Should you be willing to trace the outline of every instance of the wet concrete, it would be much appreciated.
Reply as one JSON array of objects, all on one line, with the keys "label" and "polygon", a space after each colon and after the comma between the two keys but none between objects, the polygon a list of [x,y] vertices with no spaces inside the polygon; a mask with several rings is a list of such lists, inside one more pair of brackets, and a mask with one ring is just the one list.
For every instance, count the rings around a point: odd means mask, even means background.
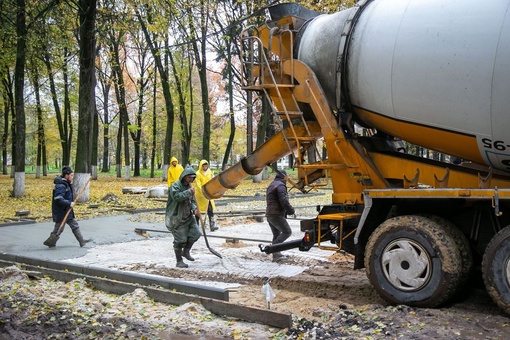
[{"label": "wet concrete", "polygon": [[[0,227],[0,252],[45,260],[57,260],[103,268],[122,269],[151,266],[175,268],[175,258],[173,252],[173,236],[168,233],[148,232],[148,238],[135,233],[136,227],[166,231],[163,223],[153,223],[136,221],[133,215],[127,214],[83,220],[79,220],[80,227],[85,238],[93,238],[92,242],[80,248],[69,227],[66,227],[59,240],[56,247],[50,249],[42,244],[53,228],[52,222]],[[307,269],[307,259],[324,259],[332,253],[316,249],[303,253],[296,249],[283,252],[288,255],[297,255],[301,257],[298,265],[271,262],[271,256],[260,252],[257,242],[243,241],[241,245],[233,247],[220,238],[210,237],[209,245],[222,255],[222,260],[209,252],[202,237],[193,247],[192,254],[195,258],[194,262],[186,261],[191,268],[182,270],[196,270],[221,274],[235,274],[247,278],[272,278],[277,276],[286,277],[297,275]],[[248,238],[262,240],[271,240],[272,236],[270,229],[266,222],[220,226],[220,230],[216,231],[212,235]],[[293,233],[289,240],[302,237],[299,227],[299,221],[289,220]]]},{"label": "wet concrete", "polygon": [[[80,248],[78,243],[67,224],[57,243],[57,246],[51,249],[42,244],[48,237],[54,226],[54,222],[47,222],[28,224],[22,224],[0,227],[0,252],[42,259],[53,260],[64,260],[82,257],[86,255],[93,248],[105,245],[135,241],[142,238],[134,232],[134,228],[162,228],[154,223],[129,222],[133,215],[115,215],[117,216],[101,217],[85,220],[78,220],[84,238],[92,238],[93,242],[89,243],[84,247]],[[166,237],[165,233],[158,235],[153,235],[153,238]]]}]

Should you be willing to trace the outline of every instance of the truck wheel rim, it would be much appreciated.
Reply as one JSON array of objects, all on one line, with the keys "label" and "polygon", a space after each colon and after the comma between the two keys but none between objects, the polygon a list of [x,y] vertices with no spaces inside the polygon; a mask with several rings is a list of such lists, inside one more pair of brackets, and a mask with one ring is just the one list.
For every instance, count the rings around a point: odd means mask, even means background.
[{"label": "truck wheel rim", "polygon": [[[390,242],[384,249],[382,259],[382,270],[387,280],[396,288],[403,291],[413,291],[418,290],[427,284],[430,278],[432,270],[432,262],[426,250],[418,243],[410,239],[401,239]],[[509,273],[510,267],[507,265],[507,273]]]}]

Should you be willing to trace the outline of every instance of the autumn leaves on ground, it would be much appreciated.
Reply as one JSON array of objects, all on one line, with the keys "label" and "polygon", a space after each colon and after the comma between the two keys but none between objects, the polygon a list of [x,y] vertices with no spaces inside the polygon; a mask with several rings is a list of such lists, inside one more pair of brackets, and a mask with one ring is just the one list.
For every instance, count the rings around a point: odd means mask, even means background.
[{"label": "autumn leaves on ground", "polygon": [[[88,219],[96,216],[121,213],[123,209],[130,207],[137,209],[147,209],[164,208],[166,198],[145,198],[143,194],[123,194],[122,189],[126,187],[138,187],[147,188],[166,184],[160,177],[154,178],[131,178],[130,182],[111,174],[104,174],[100,173],[97,180],[92,180],[89,192],[90,202],[78,205],[74,208],[79,219]],[[9,175],[0,175],[0,223],[15,221],[21,217],[15,214],[20,211],[30,211],[29,215],[22,217],[35,219],[39,222],[51,220],[51,196],[54,185],[53,181],[57,173],[36,179],[34,174],[27,174],[25,178],[25,197],[12,198],[13,180]],[[266,181],[256,184],[249,180],[245,180],[235,191],[235,195],[252,195],[256,192],[265,192]],[[110,193],[118,197],[118,202],[101,200]],[[93,209],[91,205],[99,205]]]}]

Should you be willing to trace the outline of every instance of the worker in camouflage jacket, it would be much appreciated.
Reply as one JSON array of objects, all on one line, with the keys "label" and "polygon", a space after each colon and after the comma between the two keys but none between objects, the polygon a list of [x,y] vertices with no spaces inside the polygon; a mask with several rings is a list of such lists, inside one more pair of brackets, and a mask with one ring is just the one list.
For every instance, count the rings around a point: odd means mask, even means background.
[{"label": "worker in camouflage jacket", "polygon": [[165,218],[165,224],[167,228],[172,234],[174,238],[173,245],[177,263],[175,264],[179,268],[186,268],[189,266],[183,261],[183,257],[190,261],[196,260],[191,256],[190,251],[193,245],[202,235],[199,229],[195,216],[200,213],[195,200],[195,189],[192,184],[196,177],[196,174],[192,167],[187,166],[180,175],[179,180],[175,182],[169,187]]}]

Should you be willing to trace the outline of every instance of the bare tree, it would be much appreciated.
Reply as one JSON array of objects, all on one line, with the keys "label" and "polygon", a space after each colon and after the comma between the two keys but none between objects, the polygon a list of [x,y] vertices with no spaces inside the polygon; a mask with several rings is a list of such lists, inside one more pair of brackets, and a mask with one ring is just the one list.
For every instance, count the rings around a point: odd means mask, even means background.
[{"label": "bare tree", "polygon": [[156,10],[148,5],[143,10],[139,7],[136,8],[136,16],[144,34],[147,43],[150,49],[161,80],[167,118],[167,124],[165,136],[165,144],[163,156],[163,176],[162,180],[166,182],[167,176],[167,171],[170,161],[170,157],[172,150],[173,128],[175,116],[174,110],[174,106],[170,89],[168,63],[164,63],[164,62],[158,40],[161,40],[161,35],[156,31],[149,31],[148,24],[154,26],[154,19],[153,17]]},{"label": "bare tree", "polygon": [[[2,87],[3,89],[2,94],[4,102],[4,131],[2,137],[2,151],[3,169],[2,171],[5,176],[8,173],[7,168],[7,153],[8,147],[9,125],[9,115],[11,118],[11,138],[14,138],[15,128],[14,129],[15,113],[14,102],[13,81],[11,77],[10,72],[7,72],[2,80]],[[13,163],[15,159],[15,153],[13,152],[11,156]],[[11,147],[12,151],[15,150],[14,143],[11,143]]]},{"label": "bare tree", "polygon": [[42,52],[42,60],[46,66],[51,95],[56,116],[58,129],[60,137],[60,141],[62,149],[62,164],[69,165],[71,160],[71,144],[73,133],[73,129],[69,99],[69,84],[67,70],[67,64],[69,56],[69,52],[65,46],[62,50],[63,54],[63,65],[62,65],[64,84],[64,112],[63,115],[59,102],[54,77],[54,73],[51,61],[50,47],[46,44],[41,45]]},{"label": "bare tree", "polygon": [[190,153],[191,131],[190,127],[188,127],[186,107],[185,93],[181,79],[181,72],[177,69],[176,62],[173,57],[173,53],[169,52],[169,57],[172,68],[176,86],[179,102],[179,118],[181,126],[181,135],[182,157],[182,164],[188,164],[190,160]]},{"label": "bare tree", "polygon": [[32,80],[36,102],[37,120],[37,149],[36,172],[36,178],[40,178],[40,172],[42,167],[43,175],[46,176],[47,174],[46,143],[45,138],[45,131],[44,126],[43,113],[40,96],[40,78],[37,65],[33,67]]},{"label": "bare tree", "polygon": [[101,99],[102,105],[102,116],[98,114],[99,119],[103,128],[103,143],[102,166],[101,172],[109,172],[110,163],[109,156],[110,142],[110,138],[109,134],[111,121],[116,117],[110,117],[109,103],[110,91],[112,83],[112,77],[109,73],[108,65],[101,63],[101,60],[98,60],[98,66],[97,64],[99,85],[101,90],[102,95]]},{"label": "bare tree", "polygon": [[133,59],[138,68],[138,79],[133,79],[130,74],[132,82],[137,84],[137,98],[138,106],[134,124],[130,124],[129,132],[134,144],[134,158],[133,162],[134,169],[133,176],[140,176],[140,155],[142,140],[142,125],[146,104],[145,94],[146,94],[150,80],[152,77],[151,70],[154,65],[149,59],[149,51],[144,40],[143,33],[141,38],[138,31],[134,31],[132,35],[137,53],[136,54],[136,58]]},{"label": "bare tree", "polygon": [[[115,91],[120,114],[119,135],[124,137],[117,142],[119,142],[117,146],[118,150],[121,148],[122,142],[124,143],[124,176],[126,181],[130,181],[130,164],[129,141],[129,136],[128,129],[131,123],[130,122],[127,108],[126,89],[124,78],[124,71],[125,59],[121,61],[120,52],[121,46],[123,43],[125,33],[123,29],[116,29],[111,26],[108,34],[112,61],[111,61],[112,69],[115,81],[114,86]],[[120,159],[118,159],[118,165],[120,165]]]},{"label": "bare tree", "polygon": [[[197,68],[200,80],[201,94],[203,113],[204,125],[204,129],[202,137],[202,158],[209,160],[210,156],[211,121],[211,113],[209,103],[209,95],[207,77],[207,35],[209,20],[209,0],[199,0],[197,4],[189,2],[185,4],[189,31],[188,39],[191,44],[195,59],[194,61]],[[197,29],[193,9],[197,9],[199,18]]]}]

